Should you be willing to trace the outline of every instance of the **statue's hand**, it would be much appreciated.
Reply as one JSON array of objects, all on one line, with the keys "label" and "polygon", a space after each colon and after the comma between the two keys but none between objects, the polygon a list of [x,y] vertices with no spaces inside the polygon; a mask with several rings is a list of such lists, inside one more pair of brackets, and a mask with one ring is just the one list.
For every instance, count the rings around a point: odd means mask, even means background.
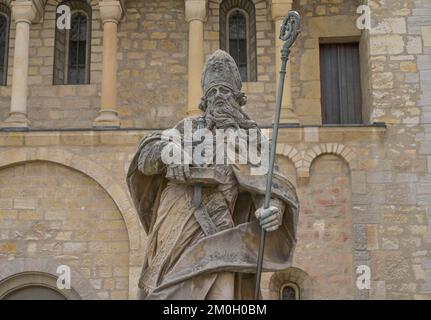
[{"label": "statue's hand", "polygon": [[167,166],[167,169],[166,178],[176,180],[180,182],[186,182],[190,177],[190,168],[188,164],[181,164],[179,165],[173,164]]},{"label": "statue's hand", "polygon": [[274,206],[270,206],[269,208],[265,209],[262,207],[257,210],[256,209],[255,215],[256,217],[259,221],[261,226],[265,231],[269,232],[274,231],[278,229],[282,222],[282,216],[281,212],[279,208]]}]

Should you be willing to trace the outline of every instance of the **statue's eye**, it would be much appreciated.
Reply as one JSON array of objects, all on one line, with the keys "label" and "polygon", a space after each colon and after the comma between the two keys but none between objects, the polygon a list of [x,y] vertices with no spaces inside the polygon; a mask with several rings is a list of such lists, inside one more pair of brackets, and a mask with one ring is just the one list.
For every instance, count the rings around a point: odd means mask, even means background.
[{"label": "statue's eye", "polygon": [[210,95],[210,97],[215,95],[217,93],[217,89],[213,88],[214,89],[211,89],[208,95],[209,97]]},{"label": "statue's eye", "polygon": [[228,94],[229,92],[230,91],[226,88],[222,87],[221,86],[220,91],[222,94]]}]

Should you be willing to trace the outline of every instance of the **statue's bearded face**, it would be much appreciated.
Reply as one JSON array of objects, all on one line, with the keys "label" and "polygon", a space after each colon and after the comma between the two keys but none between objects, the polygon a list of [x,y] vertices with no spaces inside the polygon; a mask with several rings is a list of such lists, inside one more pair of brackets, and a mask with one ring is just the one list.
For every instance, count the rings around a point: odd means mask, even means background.
[{"label": "statue's bearded face", "polygon": [[207,94],[207,102],[212,105],[216,108],[221,108],[221,107],[232,99],[233,99],[233,91],[229,88],[222,85],[218,86],[216,86],[209,90]]},{"label": "statue's bearded face", "polygon": [[215,128],[222,129],[232,128],[239,129],[239,128],[248,129],[257,126],[255,122],[250,119],[245,113],[238,102],[238,97],[242,94],[236,93],[231,89],[223,85],[218,85],[211,88],[207,93],[205,97],[206,105],[205,118],[206,116],[207,127],[211,130]]}]

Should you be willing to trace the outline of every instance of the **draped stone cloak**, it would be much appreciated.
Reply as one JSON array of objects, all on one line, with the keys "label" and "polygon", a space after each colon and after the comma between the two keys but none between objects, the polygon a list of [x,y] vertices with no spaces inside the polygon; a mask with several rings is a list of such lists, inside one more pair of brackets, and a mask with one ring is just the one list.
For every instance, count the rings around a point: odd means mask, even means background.
[{"label": "draped stone cloak", "polygon": [[[261,229],[254,213],[257,207],[262,204],[266,185],[266,176],[250,175],[250,165],[225,165],[230,187],[236,190],[233,196],[226,200],[223,191],[223,185],[216,188],[203,188],[202,203],[201,207],[210,208],[208,213],[218,230],[211,234],[205,233],[193,215],[194,208],[192,199],[193,187],[166,180],[166,170],[150,175],[146,175],[138,169],[140,156],[145,147],[160,141],[161,134],[152,134],[142,140],[129,168],[127,179],[128,187],[141,222],[148,236],[146,253],[139,285],[141,298],[152,299],[205,299],[218,272],[231,272],[235,274],[235,299],[252,299]],[[271,199],[279,201],[284,209],[282,225],[275,231],[267,233],[263,267],[263,271],[278,271],[290,267],[292,256],[296,242],[296,230],[299,206],[294,186],[280,173],[276,170],[274,174]],[[175,127],[181,129],[182,122]]]}]

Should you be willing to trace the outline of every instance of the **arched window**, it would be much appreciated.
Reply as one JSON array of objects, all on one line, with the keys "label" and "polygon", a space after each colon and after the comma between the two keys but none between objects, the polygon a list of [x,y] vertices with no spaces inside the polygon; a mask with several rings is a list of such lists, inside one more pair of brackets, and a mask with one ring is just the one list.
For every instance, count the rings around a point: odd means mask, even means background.
[{"label": "arched window", "polygon": [[5,4],[0,2],[0,85],[5,86],[7,83],[7,78],[8,56],[8,43],[9,37],[10,15],[10,11],[9,7]]},{"label": "arched window", "polygon": [[286,283],[288,284],[284,284],[281,289],[280,296],[281,300],[300,300],[300,292],[299,288],[296,284],[292,283]]},{"label": "arched window", "polygon": [[[56,27],[54,59],[54,71],[53,84],[86,84],[90,83],[90,57],[91,35],[91,5],[85,0],[68,0],[60,3],[59,5],[65,5],[69,6],[71,13],[70,29]],[[57,18],[61,15],[57,13]]]},{"label": "arched window", "polygon": [[24,287],[16,290],[7,295],[2,299],[6,300],[66,300],[66,297],[64,296],[58,291],[48,287],[37,285],[31,285]]},{"label": "arched window", "polygon": [[228,35],[229,41],[228,46],[228,50],[230,54],[235,60],[239,69],[241,76],[242,80],[245,81],[248,79],[247,70],[248,72],[247,49],[247,20],[246,15],[243,11],[238,9],[234,9],[228,16]]},{"label": "arched window", "polygon": [[257,81],[256,44],[256,29],[255,8],[252,0],[223,0],[220,6],[220,48],[227,51],[235,59],[241,75],[242,81]]},{"label": "arched window", "polygon": [[26,272],[16,273],[0,281],[0,300],[80,300],[81,296],[76,292],[74,288],[60,290],[57,286],[58,275],[49,274],[49,273],[33,271],[28,271]]},{"label": "arched window", "polygon": [[271,278],[269,283],[270,295],[270,299],[277,300],[305,300],[312,299],[312,284],[311,279],[307,273],[300,269],[295,267],[290,267],[288,269],[274,273]]}]

